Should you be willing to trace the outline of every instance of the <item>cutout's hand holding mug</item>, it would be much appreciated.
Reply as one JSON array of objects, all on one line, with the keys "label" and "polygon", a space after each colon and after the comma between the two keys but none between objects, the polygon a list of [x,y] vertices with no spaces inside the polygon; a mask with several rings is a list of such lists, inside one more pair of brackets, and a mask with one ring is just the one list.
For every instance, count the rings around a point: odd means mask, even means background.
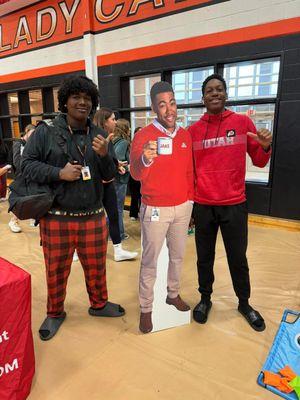
[{"label": "cutout's hand holding mug", "polygon": [[153,159],[157,157],[158,156],[157,151],[157,142],[155,141],[150,141],[146,143],[143,148],[143,158],[145,163],[148,164],[152,163]]}]

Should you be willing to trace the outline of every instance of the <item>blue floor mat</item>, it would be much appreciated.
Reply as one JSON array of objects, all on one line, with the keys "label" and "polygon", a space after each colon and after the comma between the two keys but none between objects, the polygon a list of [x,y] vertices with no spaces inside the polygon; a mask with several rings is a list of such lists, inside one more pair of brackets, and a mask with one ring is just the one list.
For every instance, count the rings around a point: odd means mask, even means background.
[{"label": "blue floor mat", "polygon": [[[290,366],[296,375],[300,375],[300,312],[289,310],[285,310],[271,349],[266,361],[262,367],[262,371],[266,370],[272,372],[276,373],[287,365]],[[263,381],[263,373],[261,372],[258,377],[257,383],[265,388],[282,397],[289,400],[298,400],[296,393],[292,392],[288,394],[284,393],[273,387],[268,385],[265,385]]]}]

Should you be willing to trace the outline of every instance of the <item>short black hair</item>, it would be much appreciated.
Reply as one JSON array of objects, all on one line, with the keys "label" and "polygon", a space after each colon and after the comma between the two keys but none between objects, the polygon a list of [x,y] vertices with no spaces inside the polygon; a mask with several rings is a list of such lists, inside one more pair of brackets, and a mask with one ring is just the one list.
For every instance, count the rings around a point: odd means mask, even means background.
[{"label": "short black hair", "polygon": [[227,86],[226,82],[223,77],[222,75],[218,74],[215,73],[207,77],[204,81],[202,85],[202,95],[204,95],[205,89],[206,86],[209,81],[213,79],[216,79],[222,82],[222,83],[224,87],[226,93],[227,91]]},{"label": "short black hair", "polygon": [[92,103],[92,107],[91,114],[94,113],[99,103],[99,94],[98,89],[96,85],[92,80],[85,76],[74,76],[64,80],[61,85],[58,91],[58,108],[62,113],[67,113],[66,105],[68,98],[72,95],[77,94],[81,92],[85,93],[91,97]]},{"label": "short black hair", "polygon": [[151,86],[150,95],[152,104],[154,103],[156,95],[160,93],[172,92],[174,95],[174,91],[173,88],[171,84],[165,81],[160,81],[155,83],[154,83],[152,87]]}]

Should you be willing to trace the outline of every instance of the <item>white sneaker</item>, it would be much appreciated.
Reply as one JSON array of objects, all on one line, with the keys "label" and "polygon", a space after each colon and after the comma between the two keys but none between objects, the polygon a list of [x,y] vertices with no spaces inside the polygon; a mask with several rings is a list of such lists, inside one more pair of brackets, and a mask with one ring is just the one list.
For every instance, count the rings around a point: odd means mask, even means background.
[{"label": "white sneaker", "polygon": [[31,227],[35,227],[35,220],[34,219],[30,219],[29,226]]},{"label": "white sneaker", "polygon": [[125,250],[122,248],[122,244],[121,243],[119,244],[113,245],[114,249],[114,260],[117,262],[126,260],[130,260],[136,258],[138,254],[137,252],[132,252]]},{"label": "white sneaker", "polygon": [[73,254],[73,262],[78,262],[79,260],[78,255],[76,249]]},{"label": "white sneaker", "polygon": [[14,220],[10,220],[10,222],[8,224],[9,227],[13,233],[18,233],[22,232],[22,230],[18,223],[18,221]]}]

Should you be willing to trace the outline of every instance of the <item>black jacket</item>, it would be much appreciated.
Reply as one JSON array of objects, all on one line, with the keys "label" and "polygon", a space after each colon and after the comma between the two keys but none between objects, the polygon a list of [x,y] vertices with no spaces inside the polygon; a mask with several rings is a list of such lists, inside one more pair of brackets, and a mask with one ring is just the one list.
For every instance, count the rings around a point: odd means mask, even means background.
[{"label": "black jacket", "polygon": [[13,152],[13,164],[15,175],[16,176],[20,174],[21,172],[21,156],[22,148],[24,148],[26,141],[22,139],[13,142],[12,150]]},{"label": "black jacket", "polygon": [[102,180],[110,180],[116,175],[116,167],[110,155],[109,154],[104,157],[97,155],[92,148],[92,140],[98,134],[105,136],[105,132],[100,128],[96,127],[88,120],[89,130],[89,134],[85,136],[86,149],[85,156],[85,160],[90,169],[92,179],[84,181],[81,179],[71,182],[59,180],[59,171],[66,165],[68,161],[76,160],[83,166],[83,161],[82,156],[76,146],[75,133],[73,136],[69,131],[65,115],[61,114],[53,121],[54,128],[50,128],[44,123],[39,125],[29,139],[24,149],[21,164],[21,168],[23,173],[26,178],[39,183],[48,183],[50,187],[56,191],[57,195],[53,204],[53,208],[64,211],[77,212],[93,211],[101,207],[103,192]]}]

